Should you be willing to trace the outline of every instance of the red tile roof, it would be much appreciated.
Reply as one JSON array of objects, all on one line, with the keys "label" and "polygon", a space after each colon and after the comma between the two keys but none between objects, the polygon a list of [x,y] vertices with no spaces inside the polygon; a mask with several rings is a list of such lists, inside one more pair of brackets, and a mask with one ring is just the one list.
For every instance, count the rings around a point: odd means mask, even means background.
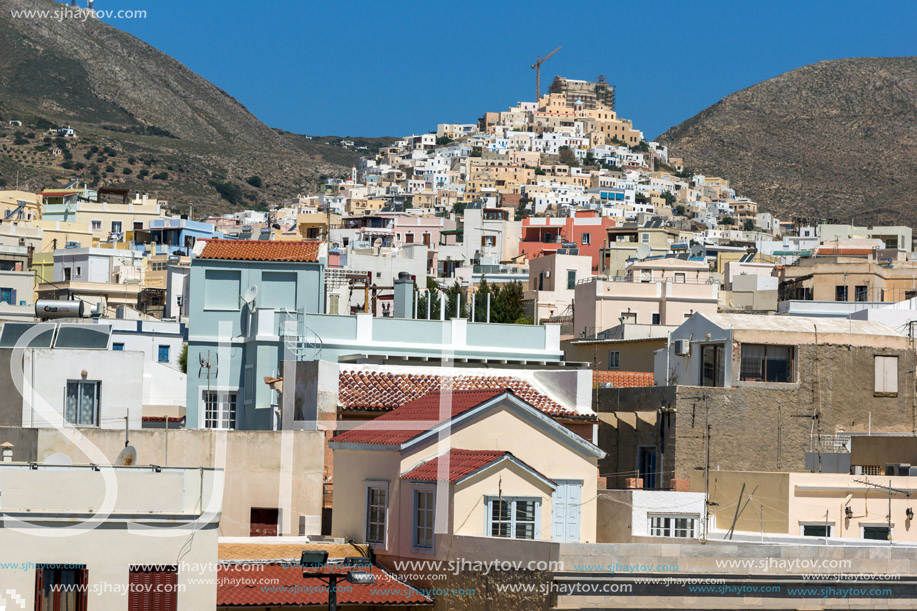
[{"label": "red tile roof", "polygon": [[[404,480],[435,482],[440,481],[446,481],[453,483],[509,454],[505,451],[477,450],[450,449],[448,452],[424,462],[401,476]],[[440,473],[441,463],[444,471]]]},{"label": "red tile roof", "polygon": [[594,371],[593,382],[595,385],[609,383],[617,388],[634,387],[645,387],[654,385],[654,374],[650,372],[607,371]]},{"label": "red tile roof", "polygon": [[205,259],[260,261],[291,262],[314,262],[318,260],[319,241],[263,240],[208,239],[198,258]]},{"label": "red tile roof", "polygon": [[[447,452],[421,464],[401,476],[403,480],[430,482],[445,481],[454,483],[486,466],[507,456],[515,458],[509,451],[451,449]],[[521,464],[544,479],[551,481],[523,462],[515,459]],[[442,473],[439,471],[442,464]]]},{"label": "red tile roof", "polygon": [[74,190],[55,190],[46,190],[41,192],[41,195],[51,197],[58,196],[62,196],[75,194],[82,193],[82,190],[78,189]]},{"label": "red tile roof", "polygon": [[377,371],[341,370],[339,377],[339,405],[343,411],[389,411],[399,407],[430,392],[442,389],[463,390],[474,390],[500,388],[510,389],[518,397],[548,415],[558,417],[577,417],[582,415],[564,407],[538,391],[527,382],[517,378],[506,376],[483,376],[461,375],[450,376],[433,374],[390,373]]},{"label": "red tile roof", "polygon": [[346,431],[334,437],[332,442],[389,445],[400,445],[446,421],[474,408],[506,392],[501,388],[483,390],[455,390],[442,397],[445,404],[441,406],[441,393],[437,391],[431,392],[392,411],[384,414],[351,430]]},{"label": "red tile roof", "polygon": [[[328,601],[327,582],[317,578],[303,578],[303,568],[297,564],[277,563],[262,564],[220,565],[218,573],[217,606],[221,608],[258,606],[262,607],[315,605],[325,607]],[[343,579],[338,580],[337,602],[340,606],[359,605],[373,606],[380,605],[430,605],[433,601],[410,586],[399,581],[378,567],[359,566],[355,570],[366,571],[371,570],[377,581],[372,585],[351,584]],[[340,566],[336,573],[344,571]]]},{"label": "red tile roof", "polygon": [[875,248],[853,248],[819,247],[816,252],[817,255],[845,255],[849,256],[853,255],[858,256],[869,255],[875,253]]}]

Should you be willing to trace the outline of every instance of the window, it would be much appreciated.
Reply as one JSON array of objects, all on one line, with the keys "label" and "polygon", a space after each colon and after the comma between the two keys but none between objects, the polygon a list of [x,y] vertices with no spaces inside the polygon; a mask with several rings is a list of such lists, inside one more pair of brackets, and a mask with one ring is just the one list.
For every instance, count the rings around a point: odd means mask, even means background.
[{"label": "window", "polygon": [[496,246],[496,236],[490,235],[484,235],[481,239],[481,246]]},{"label": "window", "polygon": [[267,308],[295,310],[297,306],[297,274],[293,272],[263,272],[260,295],[260,300],[257,305]]},{"label": "window", "polygon": [[581,241],[582,245],[590,245],[591,243],[591,234],[589,233],[583,233],[581,237]]},{"label": "window", "polygon": [[859,302],[863,302],[868,301],[868,286],[857,285],[859,286],[855,286],[855,301]]},{"label": "window", "polygon": [[874,394],[881,396],[897,396],[898,390],[898,356],[884,356],[876,355],[874,359],[875,373]]},{"label": "window", "polygon": [[412,233],[405,233],[405,238],[404,240],[406,244],[409,244],[414,243],[414,234]]},{"label": "window", "polygon": [[790,346],[761,345],[743,344],[741,348],[741,363],[740,380],[756,382],[794,382],[794,365],[793,360],[794,348]]},{"label": "window", "polygon": [[434,540],[434,493],[432,489],[415,489],[413,497],[413,507],[414,523],[413,544],[414,548],[432,549]]},{"label": "window", "polygon": [[620,366],[620,351],[610,351],[608,359],[608,369],[618,369]]},{"label": "window", "polygon": [[701,386],[721,387],[724,386],[725,353],[725,347],[721,344],[701,345]]},{"label": "window", "polygon": [[489,536],[498,537],[533,540],[539,535],[539,527],[540,499],[532,498],[488,497],[484,500],[487,504]]},{"label": "window", "polygon": [[836,286],[835,301],[847,301],[847,286]]},{"label": "window", "polygon": [[649,515],[649,530],[650,536],[663,537],[694,538],[696,533],[697,517],[693,516],[671,515]]},{"label": "window", "polygon": [[205,270],[204,308],[216,310],[239,310],[241,275],[238,270]]},{"label": "window", "polygon": [[100,220],[91,220],[91,230],[96,231],[101,231],[102,227],[102,221]]},{"label": "window", "polygon": [[372,485],[367,487],[366,524],[366,529],[365,540],[369,543],[376,543],[384,546],[386,538],[387,494],[387,485]]},{"label": "window", "polygon": [[158,362],[163,363],[168,363],[170,359],[170,346],[166,345],[158,345]]},{"label": "window", "polygon": [[650,240],[650,234],[648,233],[642,233],[641,236],[641,242],[645,244],[649,244]]},{"label": "window", "polygon": [[683,272],[676,272],[674,275],[675,279],[675,283],[685,283],[686,281],[686,274]]},{"label": "window", "polygon": [[652,270],[641,270],[641,282],[645,283],[649,283],[652,282]]},{"label": "window", "polygon": [[622,312],[620,316],[620,320],[622,324],[630,323],[635,325],[637,322],[637,314],[634,312]]},{"label": "window", "polygon": [[4,287],[0,289],[0,302],[4,302],[11,305],[16,305],[16,290],[12,288]]},{"label": "window", "polygon": [[87,611],[87,590],[81,592],[74,588],[64,588],[68,586],[88,586],[88,570],[83,566],[76,568],[55,568],[62,565],[38,565],[36,573],[36,580],[35,607],[36,611]]},{"label": "window", "polygon": [[70,281],[71,277],[72,271],[70,267],[67,267],[63,269],[64,277],[64,281]]},{"label": "window", "polygon": [[254,365],[245,365],[244,382],[244,400],[247,405],[253,403],[254,397],[254,389],[255,385],[254,380]]},{"label": "window", "polygon": [[576,270],[567,270],[567,290],[571,290],[575,289],[576,279]]},{"label": "window", "polygon": [[112,346],[112,350],[117,351],[123,351],[124,349],[124,343],[113,343]]},{"label": "window", "polygon": [[143,222],[141,221],[133,221],[132,226],[134,231],[139,231],[143,229]]},{"label": "window", "polygon": [[278,536],[279,532],[278,526],[279,522],[279,509],[275,508],[270,508],[250,507],[250,536],[255,537]]},{"label": "window", "polygon": [[887,541],[890,539],[891,533],[890,529],[886,526],[862,526],[862,539]]},{"label": "window", "polygon": [[653,325],[657,325],[661,324],[661,318],[660,313],[653,313],[652,316],[652,323]]},{"label": "window", "polygon": [[130,567],[129,582],[130,587],[128,605],[128,611],[145,611],[149,610],[170,611],[177,609],[177,566],[160,566],[153,568],[146,566]]},{"label": "window", "polygon": [[76,425],[97,426],[99,422],[100,381],[68,380],[65,405],[65,418],[67,422]]},{"label": "window", "polygon": [[111,224],[111,232],[114,233],[121,233],[122,229],[122,222],[120,221],[112,221]]},{"label": "window", "polygon": [[804,524],[801,526],[802,536],[811,537],[820,537],[822,538],[831,536],[831,526],[827,524],[822,523],[820,524]]},{"label": "window", "polygon": [[205,409],[205,427],[211,429],[222,429],[231,430],[235,429],[236,419],[237,393],[224,391],[203,391],[203,398]]}]

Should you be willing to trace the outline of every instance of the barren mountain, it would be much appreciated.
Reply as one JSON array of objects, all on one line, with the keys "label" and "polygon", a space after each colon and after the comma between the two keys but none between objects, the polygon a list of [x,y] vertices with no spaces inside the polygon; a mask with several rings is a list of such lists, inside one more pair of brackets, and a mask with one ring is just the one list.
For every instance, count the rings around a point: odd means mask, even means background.
[{"label": "barren mountain", "polygon": [[[345,175],[361,153],[341,146],[339,137],[309,139],[269,128],[232,97],[169,56],[126,33],[95,19],[56,19],[50,16],[14,17],[14,12],[26,10],[53,11],[62,7],[52,0],[0,0],[0,118],[5,126],[0,131],[0,180],[12,185],[16,175],[26,188],[38,189],[75,175],[93,184],[117,185],[154,194],[181,207],[193,202],[196,211],[228,209],[227,198],[235,204],[256,207],[314,188],[323,176]],[[67,124],[76,129],[77,139],[64,143],[48,138],[47,128]],[[256,187],[247,182],[253,175],[261,179]],[[10,120],[22,121],[22,127],[9,127]],[[388,139],[365,142],[371,148]]]},{"label": "barren mountain", "polygon": [[657,138],[670,147],[670,155],[683,157],[687,167],[696,172],[728,178],[740,193],[758,202],[762,210],[775,212],[783,218],[833,219],[861,224],[895,223],[917,226],[917,57],[899,58],[860,58],[826,61],[796,69],[730,95]]}]

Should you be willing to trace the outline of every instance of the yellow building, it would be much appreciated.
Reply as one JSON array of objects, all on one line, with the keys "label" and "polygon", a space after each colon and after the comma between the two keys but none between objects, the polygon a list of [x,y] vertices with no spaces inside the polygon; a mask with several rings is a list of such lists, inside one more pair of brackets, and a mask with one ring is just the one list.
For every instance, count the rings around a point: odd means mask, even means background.
[{"label": "yellow building", "polygon": [[40,218],[41,212],[41,196],[38,194],[24,191],[12,190],[0,190],[0,217],[3,221],[18,220],[25,221],[34,220]]}]

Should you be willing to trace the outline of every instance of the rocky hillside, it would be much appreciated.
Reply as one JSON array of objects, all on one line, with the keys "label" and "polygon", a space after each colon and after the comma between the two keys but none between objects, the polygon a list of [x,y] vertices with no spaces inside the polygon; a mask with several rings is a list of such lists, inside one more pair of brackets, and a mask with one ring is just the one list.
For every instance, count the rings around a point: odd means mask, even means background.
[{"label": "rocky hillside", "polygon": [[763,209],[786,217],[829,218],[861,224],[895,223],[917,226],[917,57],[903,58],[861,58],[827,61],[799,68],[730,95],[657,138],[670,147],[670,155],[684,157],[687,167],[697,172],[728,178],[740,193],[757,201]]},{"label": "rocky hillside", "polygon": [[[10,184],[16,179],[29,188],[38,189],[76,175],[91,183],[123,186],[157,195],[180,208],[194,202],[196,211],[265,206],[281,197],[312,190],[324,176],[345,175],[362,152],[341,146],[339,138],[308,139],[267,127],[235,99],[172,58],[133,37],[97,20],[12,18],[13,10],[54,10],[61,6],[52,0],[4,0],[0,16],[0,117],[5,125],[0,131],[0,180]],[[48,128],[67,124],[76,130],[77,138],[64,143],[48,137]],[[22,127],[9,128],[9,120],[23,121]],[[370,149],[389,140],[369,141]]]}]

